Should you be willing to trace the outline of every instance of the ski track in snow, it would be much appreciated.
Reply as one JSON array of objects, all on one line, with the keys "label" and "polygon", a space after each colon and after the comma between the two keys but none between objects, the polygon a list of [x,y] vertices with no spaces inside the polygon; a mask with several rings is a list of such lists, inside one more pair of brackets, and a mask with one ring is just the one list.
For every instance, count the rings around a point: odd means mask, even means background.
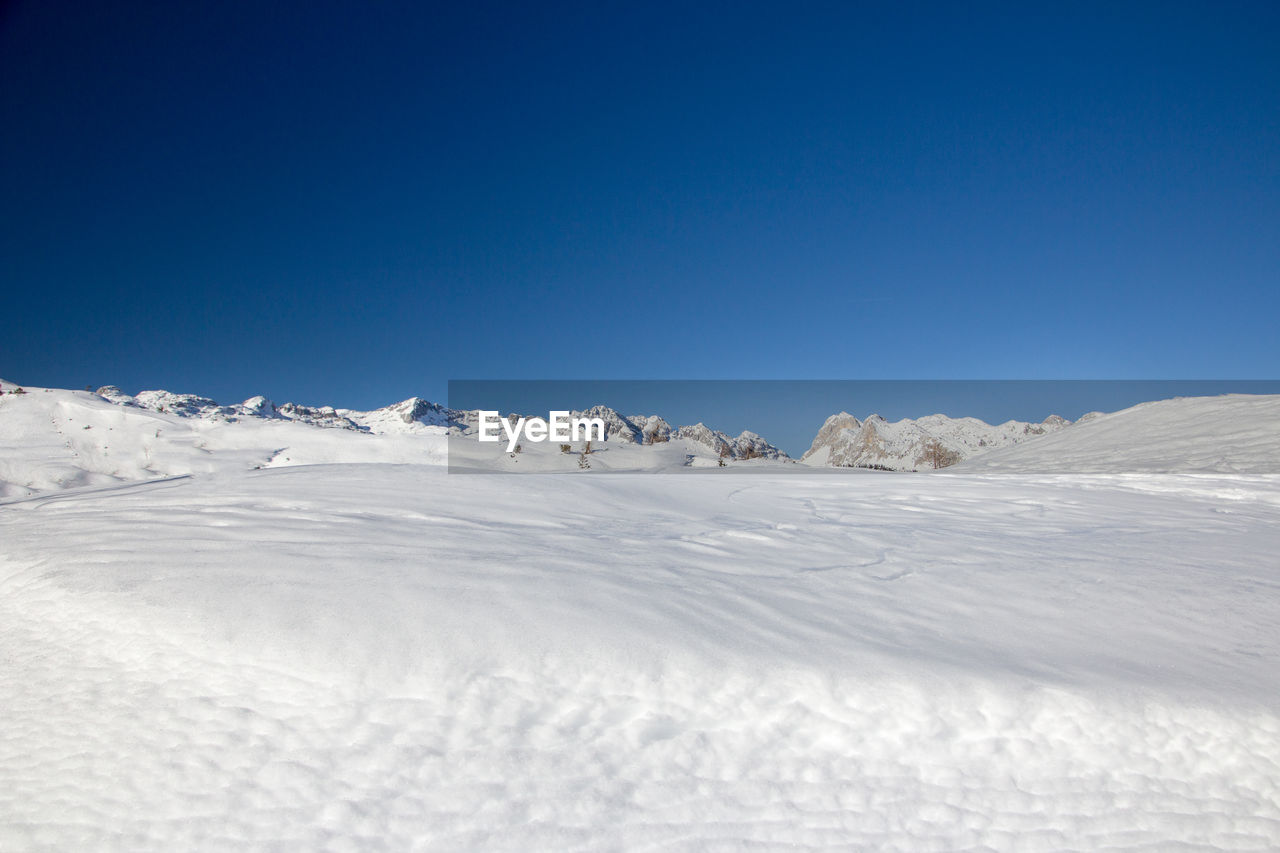
[{"label": "ski track in snow", "polygon": [[814,477],[625,476],[464,477],[423,465],[316,465],[67,492],[0,505],[0,849],[635,850],[639,849],[1096,850],[1280,849],[1280,492],[1269,479],[967,475]]}]

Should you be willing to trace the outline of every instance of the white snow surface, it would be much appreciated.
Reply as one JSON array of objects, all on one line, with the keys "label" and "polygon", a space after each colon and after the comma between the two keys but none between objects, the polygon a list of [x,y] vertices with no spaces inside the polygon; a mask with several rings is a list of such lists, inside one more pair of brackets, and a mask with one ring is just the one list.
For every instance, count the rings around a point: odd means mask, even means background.
[{"label": "white snow surface", "polygon": [[1109,474],[1127,472],[1280,474],[1280,395],[1252,395],[1234,394],[1211,397],[1188,397],[1143,403],[1112,414],[1090,413],[1072,427],[1019,446],[994,451],[963,463],[966,469],[996,472],[1079,473]]},{"label": "white snow surface", "polygon": [[[748,477],[741,466],[670,476],[466,476],[445,472],[442,426],[390,437],[281,421],[222,423],[165,415],[76,392],[35,391],[23,398],[0,397],[0,463],[9,473],[40,472],[53,491],[16,484],[0,511],[0,848],[6,850],[1029,850],[1277,850],[1280,842],[1280,478],[1274,475],[1274,402],[1220,398],[1192,412],[1153,403],[1144,418],[1199,424],[1199,432],[1169,428],[1177,459],[1156,466],[1129,429],[1096,433],[1093,453],[1116,462],[1138,452],[1142,491],[1128,473],[1010,472],[967,466],[912,476],[780,464]],[[1193,449],[1225,435],[1247,442],[1225,471]],[[269,447],[287,446],[291,467],[254,467]],[[1083,436],[1125,412],[1044,439]],[[89,436],[110,430],[106,457]],[[184,476],[129,482],[157,471]]]}]

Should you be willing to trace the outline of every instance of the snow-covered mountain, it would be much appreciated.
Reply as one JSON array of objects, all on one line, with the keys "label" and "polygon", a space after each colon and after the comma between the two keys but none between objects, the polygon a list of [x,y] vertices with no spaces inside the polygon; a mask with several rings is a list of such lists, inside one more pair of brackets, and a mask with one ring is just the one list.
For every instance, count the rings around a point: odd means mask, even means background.
[{"label": "snow-covered mountain", "polygon": [[[34,388],[19,396],[10,382],[0,387],[0,499],[78,487],[107,487],[135,481],[188,475],[227,474],[257,469],[333,463],[388,463],[444,466],[447,462],[447,428],[422,423],[434,414],[420,410],[420,420],[405,424],[403,416],[414,413],[416,406],[401,404],[371,413],[358,413],[368,419],[363,426],[340,412],[311,419],[291,418],[260,397],[232,406],[222,406],[206,398],[149,391],[132,397],[107,388],[102,395],[86,391]],[[345,428],[318,428],[345,424]]]},{"label": "snow-covered mountain", "polygon": [[579,414],[604,419],[608,439],[595,447],[588,465],[553,443],[526,444],[519,455],[508,454],[505,445],[447,439],[475,437],[476,412],[451,409],[417,397],[369,411],[275,403],[261,395],[229,406],[203,396],[155,390],[130,395],[111,385],[94,392],[30,387],[24,395],[13,394],[19,386],[5,382],[0,390],[0,499],[74,487],[104,486],[137,480],[324,463],[456,464],[457,470],[512,471],[646,470],[655,471],[716,466],[723,446],[730,462],[786,460],[785,454],[752,432],[733,438],[700,425],[675,430],[661,417],[650,415],[623,416],[608,407],[597,406]]},{"label": "snow-covered mountain", "polygon": [[678,439],[688,439],[711,449],[719,456],[736,459],[785,459],[790,457],[754,432],[744,430],[738,437],[733,437],[723,432],[711,429],[701,422],[694,425],[681,427],[673,432],[673,436]]},{"label": "snow-covered mountain", "polygon": [[718,457],[743,460],[760,458],[769,459],[788,459],[788,455],[754,432],[745,431],[734,437],[700,423],[673,429],[665,419],[655,415],[639,415],[623,416],[609,407],[598,405],[580,412],[574,412],[573,416],[603,419],[606,427],[606,440],[650,445],[664,443],[674,439],[691,441],[710,450]]},{"label": "snow-covered mountain", "polygon": [[162,390],[144,391],[132,397],[114,386],[104,386],[96,392],[98,396],[117,405],[134,406],[158,412],[216,421],[233,422],[247,418],[287,420],[325,428],[336,428],[378,434],[415,432],[424,426],[449,426],[462,421],[454,421],[456,413],[438,404],[414,397],[392,405],[369,411],[338,409],[331,406],[314,407],[289,402],[278,406],[266,397],[256,396],[238,404],[224,406],[211,399],[192,394],[177,394]]},{"label": "snow-covered mountain", "polygon": [[[659,471],[714,467],[724,460],[736,465],[796,468],[782,451],[751,431],[734,437],[700,423],[676,428],[657,415],[625,415],[601,405],[576,414],[604,419],[608,440],[597,443],[588,461],[551,443],[527,443],[514,455],[504,444],[446,441],[450,437],[474,438],[475,412],[450,409],[417,397],[369,411],[275,403],[260,396],[227,406],[201,396],[150,390],[131,396],[110,385],[92,392],[33,388],[17,397],[13,383],[0,383],[0,497],[161,477],[323,463],[379,462],[444,465],[474,471]],[[1038,424],[1013,421],[994,426],[976,419],[936,415],[891,423],[873,415],[864,421],[844,412],[827,419],[802,460],[809,467],[923,470],[964,462],[964,471],[1112,473],[1128,471],[1280,474],[1280,396],[1229,395],[1153,402],[1112,414],[1089,413],[1073,425],[1055,415]]]},{"label": "snow-covered mountain", "polygon": [[1040,423],[1010,421],[995,426],[973,417],[954,418],[939,414],[890,422],[874,413],[862,421],[845,411],[828,418],[801,459],[806,464],[818,466],[871,468],[884,470],[911,471],[948,467],[973,456],[1058,432],[1072,422],[1053,414]]},{"label": "snow-covered mountain", "polygon": [[606,440],[642,444],[652,444],[654,436],[661,436],[658,441],[669,436],[671,429],[665,420],[656,416],[635,415],[628,417],[607,406],[596,405],[584,410],[571,412],[571,417],[596,418],[604,421]]},{"label": "snow-covered mountain", "polygon": [[[278,406],[263,396],[254,397],[239,404],[224,406],[209,398],[163,391],[145,391],[131,397],[114,386],[104,386],[96,392],[98,396],[117,405],[134,406],[158,412],[222,422],[234,422],[248,418],[287,420],[319,427],[344,429],[380,435],[419,432],[424,427],[451,427],[464,433],[476,425],[476,412],[469,410],[456,410],[416,397],[385,407],[369,411],[339,409],[329,406],[314,407],[288,403]],[[730,459],[787,459],[785,453],[754,432],[744,431],[736,438],[700,423],[675,429],[664,419],[655,415],[623,415],[608,406],[597,405],[584,410],[571,412],[574,417],[599,418],[605,423],[606,441],[645,445],[665,443],[674,438],[690,440]]]}]

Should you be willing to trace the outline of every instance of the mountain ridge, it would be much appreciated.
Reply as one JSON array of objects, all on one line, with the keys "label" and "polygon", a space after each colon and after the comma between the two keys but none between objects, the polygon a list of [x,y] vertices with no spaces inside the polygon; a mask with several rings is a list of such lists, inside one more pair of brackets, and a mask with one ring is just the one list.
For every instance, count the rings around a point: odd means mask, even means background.
[{"label": "mountain ridge", "polygon": [[1058,415],[1051,415],[1039,423],[1011,420],[994,426],[974,417],[954,417],[936,414],[890,422],[878,414],[870,414],[863,421],[843,410],[827,418],[800,461],[804,464],[831,467],[855,467],[897,471],[914,471],[949,467],[977,455],[1047,435],[1069,427],[1072,422]]},{"label": "mountain ridge", "polygon": [[[116,405],[133,406],[159,412],[214,421],[233,422],[242,419],[287,420],[323,428],[334,428],[374,434],[420,432],[422,427],[442,427],[465,434],[474,428],[477,419],[476,410],[452,409],[417,396],[376,409],[365,411],[325,406],[308,406],[290,402],[278,405],[263,396],[252,397],[239,404],[223,405],[208,397],[157,390],[142,391],[130,396],[114,385],[98,388],[96,395]],[[668,442],[674,438],[694,441],[729,459],[790,459],[788,455],[756,433],[746,429],[736,437],[700,424],[673,428],[668,421],[657,415],[623,415],[608,406],[596,405],[586,409],[571,411],[573,417],[601,418],[605,425],[606,440],[648,445]]]}]

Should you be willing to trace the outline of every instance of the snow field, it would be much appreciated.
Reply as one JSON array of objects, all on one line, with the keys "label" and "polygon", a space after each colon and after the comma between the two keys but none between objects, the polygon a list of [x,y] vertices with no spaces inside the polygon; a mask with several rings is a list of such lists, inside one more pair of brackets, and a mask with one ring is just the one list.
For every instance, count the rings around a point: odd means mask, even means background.
[{"label": "snow field", "polygon": [[487,849],[1262,850],[1280,847],[1280,605],[1277,600],[1280,507],[1263,477],[1227,499],[1218,479],[1148,475],[1137,490],[1123,479],[966,475],[500,477],[447,475],[439,466],[343,464],[233,472],[30,499],[0,507],[0,709],[0,849]]}]

